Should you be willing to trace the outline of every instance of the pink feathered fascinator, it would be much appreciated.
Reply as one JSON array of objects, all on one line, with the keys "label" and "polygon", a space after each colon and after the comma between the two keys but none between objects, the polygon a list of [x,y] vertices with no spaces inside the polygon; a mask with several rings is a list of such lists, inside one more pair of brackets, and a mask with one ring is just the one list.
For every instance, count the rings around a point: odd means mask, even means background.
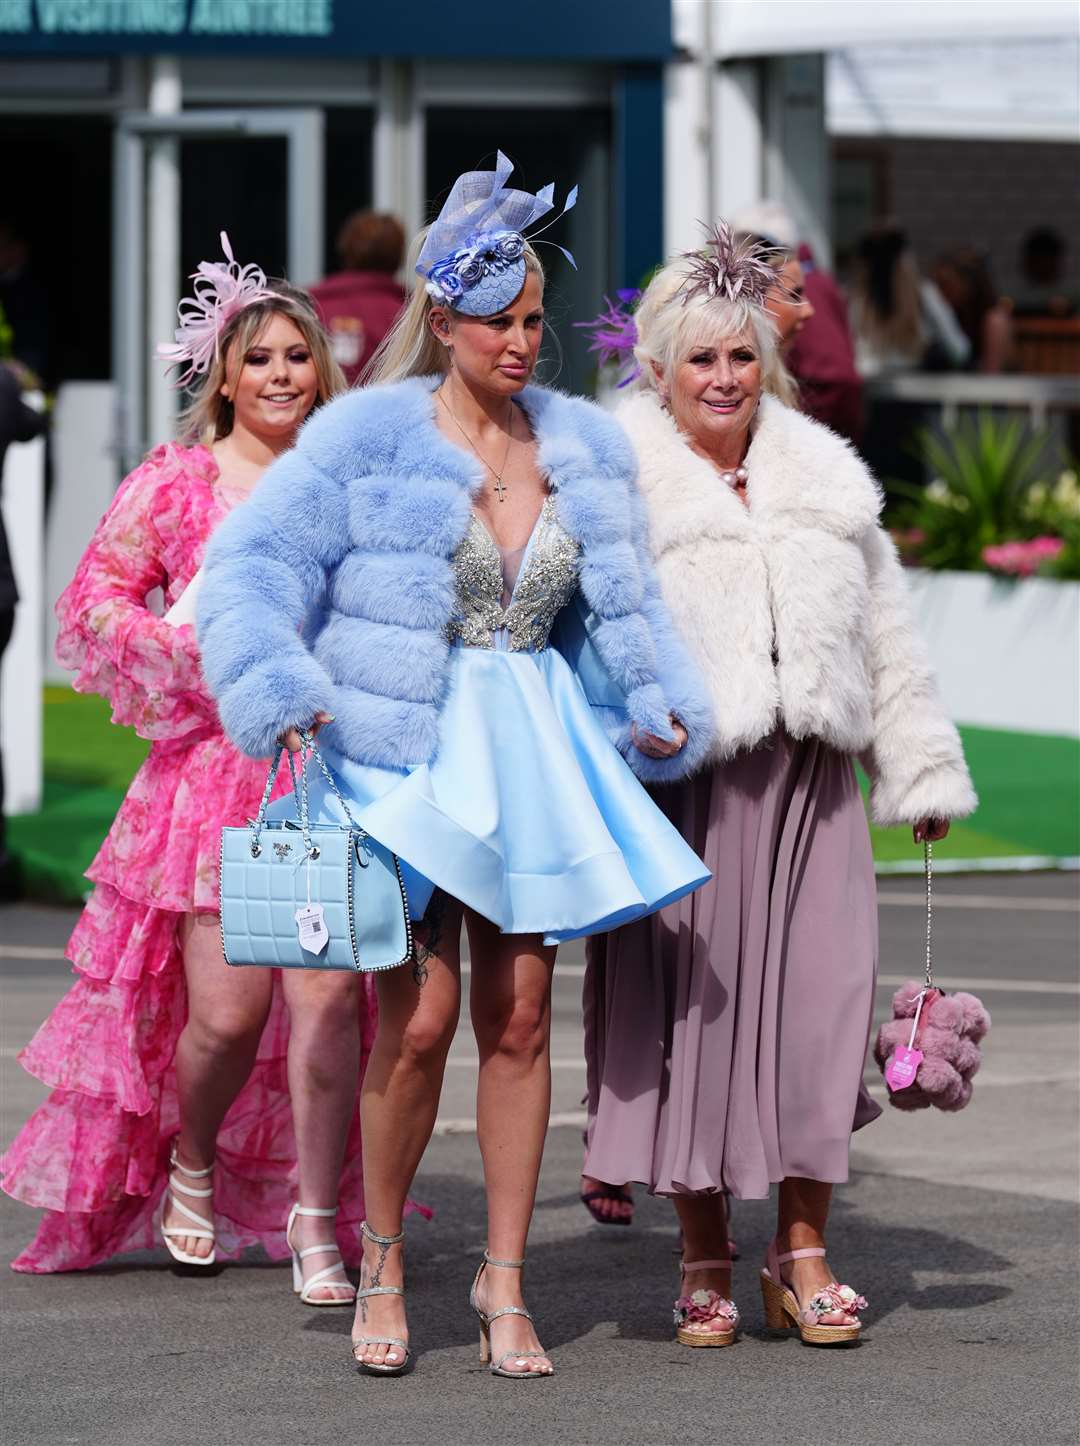
[{"label": "pink feathered fascinator", "polygon": [[927,945],[925,981],[922,985],[913,980],[904,984],[893,996],[893,1017],[879,1029],[873,1053],[888,1085],[890,1103],[899,1109],[914,1110],[935,1106],[950,1113],[962,1109],[972,1097],[974,1077],[981,1063],[980,1043],[992,1025],[990,1015],[977,997],[964,991],[949,995],[933,984],[931,949],[932,927],[932,845],[925,844],[927,903]]},{"label": "pink feathered fascinator", "polygon": [[197,376],[208,372],[217,355],[222,332],[227,324],[239,311],[256,302],[272,298],[276,294],[268,287],[266,274],[255,264],[242,267],[235,261],[227,234],[223,230],[219,235],[226,262],[201,262],[191,277],[195,284],[193,296],[182,298],[178,307],[179,324],[173,343],[160,343],[156,349],[157,358],[171,365],[188,364],[187,370],[175,380],[178,387],[185,387]]}]

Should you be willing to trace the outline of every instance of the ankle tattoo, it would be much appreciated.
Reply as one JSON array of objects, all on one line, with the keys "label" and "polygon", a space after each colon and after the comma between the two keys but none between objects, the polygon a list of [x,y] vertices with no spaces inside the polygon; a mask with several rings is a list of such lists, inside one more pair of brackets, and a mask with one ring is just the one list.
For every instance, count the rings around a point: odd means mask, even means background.
[{"label": "ankle tattoo", "polygon": [[390,1247],[389,1245],[380,1244],[378,1261],[375,1269],[372,1274],[370,1283],[372,1287],[377,1287],[382,1285],[382,1275]]}]

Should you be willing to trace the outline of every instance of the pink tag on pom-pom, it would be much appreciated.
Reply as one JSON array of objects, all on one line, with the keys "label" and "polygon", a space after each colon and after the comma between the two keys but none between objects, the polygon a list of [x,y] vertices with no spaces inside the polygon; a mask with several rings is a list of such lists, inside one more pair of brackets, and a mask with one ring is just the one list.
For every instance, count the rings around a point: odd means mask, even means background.
[{"label": "pink tag on pom-pom", "polygon": [[901,1045],[897,1047],[885,1070],[884,1075],[888,1087],[894,1092],[909,1086],[914,1082],[918,1069],[924,1058],[923,1052],[915,1048]]}]

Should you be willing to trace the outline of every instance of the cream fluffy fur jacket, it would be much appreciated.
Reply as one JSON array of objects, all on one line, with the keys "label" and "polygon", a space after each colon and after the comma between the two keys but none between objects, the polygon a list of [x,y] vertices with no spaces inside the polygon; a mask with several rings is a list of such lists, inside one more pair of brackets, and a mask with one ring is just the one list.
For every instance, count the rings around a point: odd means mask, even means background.
[{"label": "cream fluffy fur jacket", "polygon": [[875,482],[852,448],[825,427],[766,396],[761,400],[748,457],[750,507],[720,482],[714,467],[691,451],[674,422],[652,393],[640,392],[616,411],[638,454],[641,489],[648,508],[651,546],[665,601],[709,685],[716,721],[715,760],[755,746],[781,724],[796,738],[816,737],[846,753],[858,755],[871,779],[871,810],[877,822],[890,825],[930,816],[956,818],[971,814],[976,802],[957,731],[942,709],[925,652],[916,632],[896,551],[878,521],[882,498]]}]

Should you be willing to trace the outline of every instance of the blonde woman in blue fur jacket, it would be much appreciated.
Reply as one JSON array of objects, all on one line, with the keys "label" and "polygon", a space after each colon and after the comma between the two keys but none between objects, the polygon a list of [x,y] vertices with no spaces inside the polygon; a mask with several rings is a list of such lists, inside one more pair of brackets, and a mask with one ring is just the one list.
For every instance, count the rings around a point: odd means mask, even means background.
[{"label": "blonde woman in blue fur jacket", "polygon": [[[321,746],[361,825],[402,860],[418,943],[413,963],[378,975],[379,1025],[361,1100],[367,1221],[352,1353],[362,1371],[396,1375],[410,1364],[401,1222],[405,1197],[432,1130],[460,1001],[459,933],[464,916],[472,961],[471,1015],[480,1059],[476,1118],[488,1200],[488,1245],[469,1300],[480,1320],[481,1356],[498,1375],[537,1378],[553,1373],[524,1304],[521,1274],[550,1105],[550,989],[557,944],[648,914],[700,885],[709,874],[637,781],[682,778],[708,754],[712,728],[707,698],[666,616],[650,564],[632,451],[618,426],[591,404],[530,385],[543,331],[543,270],[521,232],[551,201],[505,188],[509,164],[500,156],[498,169],[461,178],[419,254],[417,292],[375,364],[375,386],[326,406],[211,542],[198,609],[203,664],[229,735],[252,756],[266,757],[279,739],[298,749],[300,729],[321,728]],[[486,206],[455,211],[461,192],[487,188]],[[313,799],[325,818],[340,817],[325,787]]]}]

